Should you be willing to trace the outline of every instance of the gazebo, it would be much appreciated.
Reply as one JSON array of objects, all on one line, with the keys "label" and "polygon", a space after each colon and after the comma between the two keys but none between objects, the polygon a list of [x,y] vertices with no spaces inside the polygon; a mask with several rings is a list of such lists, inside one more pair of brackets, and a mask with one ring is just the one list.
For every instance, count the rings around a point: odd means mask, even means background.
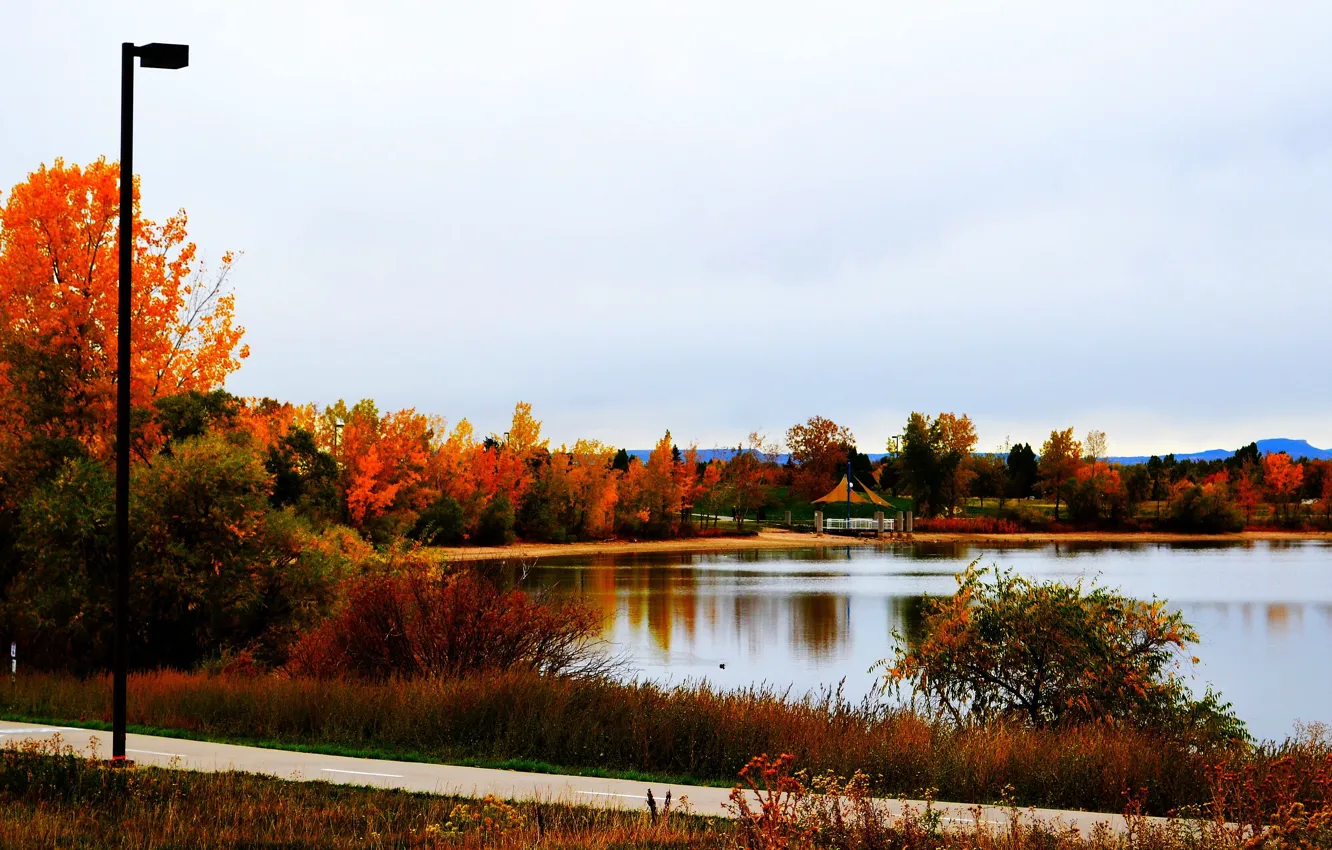
[{"label": "gazebo", "polygon": [[893,505],[865,485],[857,478],[852,478],[853,484],[848,498],[848,478],[845,474],[839,484],[823,497],[813,500],[813,504],[847,503],[874,504],[889,509],[894,509]]}]

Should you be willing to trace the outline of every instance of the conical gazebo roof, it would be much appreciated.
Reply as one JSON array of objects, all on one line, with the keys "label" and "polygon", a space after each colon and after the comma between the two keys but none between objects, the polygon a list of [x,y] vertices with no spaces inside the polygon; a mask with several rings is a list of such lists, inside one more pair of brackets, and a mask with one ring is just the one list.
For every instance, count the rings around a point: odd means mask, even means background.
[{"label": "conical gazebo roof", "polygon": [[[855,485],[851,490],[849,501],[853,503],[870,503],[891,509],[893,505],[875,493],[857,478],[853,480]],[[835,503],[845,503],[847,499],[848,478],[844,475],[838,485],[827,494],[820,498],[813,500],[814,504]]]}]

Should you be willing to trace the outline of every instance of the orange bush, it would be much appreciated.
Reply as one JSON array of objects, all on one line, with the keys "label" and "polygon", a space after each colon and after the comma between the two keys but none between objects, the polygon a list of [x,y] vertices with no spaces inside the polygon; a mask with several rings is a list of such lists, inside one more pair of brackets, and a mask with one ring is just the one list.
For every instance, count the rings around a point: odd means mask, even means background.
[{"label": "orange bush", "polygon": [[549,603],[516,590],[502,590],[473,571],[448,572],[417,565],[400,574],[363,576],[350,581],[341,611],[304,637],[294,647],[287,669],[297,675],[370,679],[457,676],[478,671],[524,669],[548,674],[600,671],[608,662],[595,643],[601,627],[601,613],[579,602]]},{"label": "orange bush", "polygon": [[1011,520],[987,516],[976,517],[949,517],[919,518],[914,521],[914,530],[925,532],[972,534],[1016,534],[1024,531],[1021,525]]}]

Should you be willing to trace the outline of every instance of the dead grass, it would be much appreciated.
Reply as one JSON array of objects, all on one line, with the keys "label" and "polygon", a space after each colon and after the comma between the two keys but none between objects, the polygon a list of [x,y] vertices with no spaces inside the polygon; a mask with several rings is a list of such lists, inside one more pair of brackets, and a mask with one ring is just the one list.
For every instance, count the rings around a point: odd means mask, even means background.
[{"label": "dead grass", "polygon": [[493,798],[478,800],[346,787],[319,782],[291,782],[239,773],[200,773],[154,769],[111,769],[58,746],[36,744],[0,750],[0,847],[13,848],[238,848],[513,848],[537,846],[555,848],[634,847],[675,848],[729,846],[727,823],[670,813],[653,818],[648,812],[629,812],[545,803],[512,804]]},{"label": "dead grass", "polygon": [[[972,823],[947,823],[931,805],[892,816],[872,799],[867,776],[857,773],[848,779],[792,773],[793,757],[756,757],[744,767],[732,796],[735,820],[698,818],[684,808],[623,811],[572,806],[557,802],[511,803],[491,797],[478,800],[263,778],[235,772],[199,773],[148,768],[111,768],[51,741],[0,747],[0,847],[21,849],[58,847],[101,848],[401,848],[677,848],[775,850],[793,848],[966,850],[1289,850],[1332,846],[1332,758],[1282,761],[1265,775],[1217,774],[1212,778],[1212,817],[1206,809],[1160,823],[1142,818],[1135,800],[1127,806],[1128,831],[1119,834],[1100,827],[1090,835],[1040,822],[1010,805],[1007,824],[989,826],[977,813]],[[1230,823],[1219,815],[1223,798],[1236,793],[1253,795],[1254,819]]]},{"label": "dead grass", "polygon": [[[449,763],[518,761],[558,767],[730,782],[755,752],[787,752],[813,771],[849,776],[863,770],[878,794],[915,796],[933,787],[943,800],[992,803],[1008,797],[1023,805],[1102,811],[1120,811],[1127,793],[1139,795],[1147,811],[1158,814],[1209,799],[1208,769],[1220,758],[1268,763],[1282,756],[1281,748],[1203,754],[1150,734],[1102,725],[1046,730],[1010,725],[958,728],[903,711],[848,704],[831,697],[795,702],[768,691],[721,692],[703,686],[668,689],[647,683],[626,685],[606,680],[572,680],[512,671],[444,680],[354,682],[269,676],[250,677],[162,672],[133,675],[130,680],[129,723],[214,738]],[[105,678],[80,679],[65,674],[31,674],[12,688],[0,688],[0,710],[12,717],[74,723],[109,720],[110,686]]]}]

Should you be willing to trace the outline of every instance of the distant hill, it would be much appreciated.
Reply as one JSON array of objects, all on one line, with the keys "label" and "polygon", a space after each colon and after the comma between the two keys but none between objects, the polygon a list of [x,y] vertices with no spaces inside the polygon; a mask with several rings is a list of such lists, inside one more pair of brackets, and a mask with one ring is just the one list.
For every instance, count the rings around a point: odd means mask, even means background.
[{"label": "distant hill", "polygon": [[[1285,452],[1295,459],[1304,458],[1326,460],[1332,460],[1332,449],[1323,449],[1313,446],[1305,440],[1299,440],[1287,438],[1270,438],[1256,441],[1260,453],[1264,455]],[[1200,460],[1204,461],[1221,460],[1228,458],[1234,454],[1234,450],[1220,449],[1213,449],[1200,452],[1175,454],[1176,460]],[[1150,457],[1144,456],[1109,457],[1109,461],[1124,464],[1146,463]]]},{"label": "distant hill", "polygon": [[[737,449],[697,449],[698,459],[702,462],[709,462],[714,459],[727,461],[737,453]],[[652,450],[640,449],[626,450],[631,457],[636,457],[646,463]],[[789,461],[789,454],[782,453],[775,456],[776,463],[784,465]],[[871,453],[866,456],[875,463],[888,455],[884,453]]]},{"label": "distant hill", "polygon": [[[697,452],[699,461],[707,463],[714,459],[727,461],[737,453],[738,449],[698,449]],[[632,457],[636,457],[646,463],[652,450],[640,449],[631,449],[626,452]],[[788,454],[783,453],[776,456],[778,464],[785,464],[789,458]]]},{"label": "distant hill", "polygon": [[[1293,458],[1332,460],[1332,449],[1324,449],[1313,446],[1305,440],[1285,438],[1270,438],[1256,441],[1261,454],[1286,452]],[[1217,460],[1227,458],[1234,454],[1234,450],[1222,449],[1214,449],[1192,453],[1175,453],[1176,460]],[[707,462],[715,459],[728,460],[737,453],[737,449],[698,449],[699,461]],[[1108,461],[1123,464],[1136,464],[1148,462],[1149,456],[1111,456]],[[651,450],[628,450],[628,454],[646,462]],[[872,453],[867,456],[876,463],[887,455],[880,453]],[[780,464],[785,464],[790,456],[786,454],[779,454],[776,461]]]}]

